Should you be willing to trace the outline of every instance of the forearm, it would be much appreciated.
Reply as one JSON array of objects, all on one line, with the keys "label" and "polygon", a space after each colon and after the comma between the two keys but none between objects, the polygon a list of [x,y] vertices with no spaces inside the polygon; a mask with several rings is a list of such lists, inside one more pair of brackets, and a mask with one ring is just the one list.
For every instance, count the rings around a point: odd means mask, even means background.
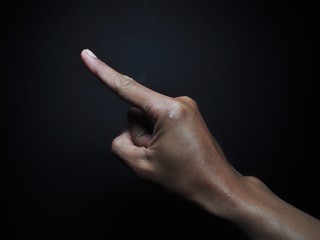
[{"label": "forearm", "polygon": [[[241,228],[253,239],[309,239],[320,239],[320,221],[292,206],[282,200],[273,193],[259,180],[253,177],[244,177],[240,176],[237,182],[227,190],[224,192],[234,191],[234,194],[231,193],[226,195],[227,197],[223,202],[223,209],[217,210],[214,206],[218,205],[215,203],[211,205],[209,198],[202,198],[202,202],[197,202],[207,210],[213,214],[229,220],[236,224]],[[208,197],[210,191],[208,191]],[[234,189],[235,187],[239,189]]]}]

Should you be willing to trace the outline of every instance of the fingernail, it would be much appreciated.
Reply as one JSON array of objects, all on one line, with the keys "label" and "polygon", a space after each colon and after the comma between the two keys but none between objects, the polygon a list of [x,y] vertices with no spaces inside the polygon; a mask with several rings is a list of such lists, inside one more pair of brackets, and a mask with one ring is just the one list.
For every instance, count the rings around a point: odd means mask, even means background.
[{"label": "fingernail", "polygon": [[87,54],[91,57],[93,58],[97,58],[97,57],[93,52],[88,49],[83,50],[87,53],[85,54]]}]

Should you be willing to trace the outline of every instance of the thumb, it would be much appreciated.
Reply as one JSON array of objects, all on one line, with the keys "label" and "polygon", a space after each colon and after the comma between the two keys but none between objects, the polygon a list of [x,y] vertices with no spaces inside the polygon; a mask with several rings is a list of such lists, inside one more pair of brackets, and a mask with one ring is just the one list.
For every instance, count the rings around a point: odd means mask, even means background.
[{"label": "thumb", "polygon": [[128,112],[127,116],[128,118],[131,136],[132,137],[132,141],[136,146],[143,147],[147,147],[150,145],[152,138],[153,130],[153,126],[152,124],[145,114],[140,110],[136,108],[131,108]]},{"label": "thumb", "polygon": [[145,166],[147,162],[145,158],[147,149],[144,147],[138,147],[134,145],[129,129],[125,129],[120,135],[113,140],[111,148],[113,154],[120,159],[127,165],[136,172],[137,171],[142,168],[143,168],[147,167]]}]

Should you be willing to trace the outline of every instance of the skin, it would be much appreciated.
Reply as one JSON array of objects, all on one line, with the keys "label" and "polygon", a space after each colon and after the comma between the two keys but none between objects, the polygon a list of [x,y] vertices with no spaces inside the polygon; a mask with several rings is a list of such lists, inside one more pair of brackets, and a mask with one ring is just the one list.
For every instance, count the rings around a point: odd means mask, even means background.
[{"label": "skin", "polygon": [[111,149],[114,154],[132,169],[138,177],[156,183],[169,190],[180,195],[186,199],[197,204],[212,214],[235,223],[253,239],[320,239],[320,221],[294,207],[278,197],[256,177],[242,175],[231,166],[220,147],[208,129],[195,102],[190,97],[182,97],[172,98],[161,94],[149,89],[130,78],[117,72],[96,57],[89,49],[82,50],[81,57],[88,69],[104,83],[107,87],[124,101],[133,106],[128,113],[129,127],[113,140]]}]

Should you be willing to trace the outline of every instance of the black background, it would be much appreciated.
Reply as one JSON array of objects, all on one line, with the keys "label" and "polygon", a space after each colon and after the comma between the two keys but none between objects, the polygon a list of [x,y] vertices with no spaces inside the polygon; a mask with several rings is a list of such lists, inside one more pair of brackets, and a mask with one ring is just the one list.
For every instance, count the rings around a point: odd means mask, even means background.
[{"label": "black background", "polygon": [[280,197],[316,217],[320,217],[316,191],[319,180],[316,169],[315,144],[305,133],[313,130],[312,111],[307,111],[305,106],[310,105],[309,82],[309,21],[302,5],[286,1],[80,1],[10,1],[1,11],[3,24],[2,39],[4,48],[2,52],[2,99],[4,115],[2,163],[5,180],[4,203],[6,239],[114,239],[126,236],[148,239],[162,237],[229,238],[246,239],[235,226],[215,217],[176,197],[147,185],[136,178],[128,168],[112,156],[109,150],[110,143],[126,123],[126,113],[128,106],[120,101],[87,71],[80,59],[80,53],[83,48],[89,48],[115,69],[160,92],[172,96],[188,95],[196,100],[210,129],[221,145],[230,161],[242,174],[258,176]]}]

